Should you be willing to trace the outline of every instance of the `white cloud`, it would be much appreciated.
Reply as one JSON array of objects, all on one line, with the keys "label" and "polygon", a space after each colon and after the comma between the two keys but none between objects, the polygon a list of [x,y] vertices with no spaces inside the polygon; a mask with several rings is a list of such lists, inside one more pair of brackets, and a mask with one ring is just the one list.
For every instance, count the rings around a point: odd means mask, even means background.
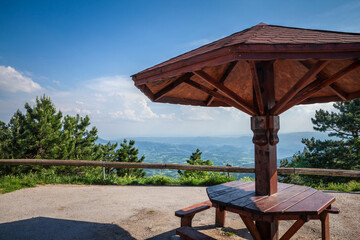
[{"label": "white cloud", "polygon": [[193,47],[197,47],[208,44],[208,43],[212,42],[211,40],[207,39],[198,39],[200,40],[196,40],[189,43],[189,45]]},{"label": "white cloud", "polygon": [[182,117],[184,120],[199,121],[211,121],[216,119],[214,118],[218,115],[218,111],[215,109],[201,107],[187,106],[181,106],[180,110],[181,108]]},{"label": "white cloud", "polygon": [[134,87],[131,78],[124,76],[108,76],[82,82],[80,86],[86,86],[73,89],[68,92],[56,92],[48,93],[53,96],[55,104],[66,114],[80,113],[90,115],[92,120],[93,119],[100,121],[108,121],[110,118],[112,121],[123,120],[142,122],[150,119],[169,118],[168,114],[160,115],[153,112],[149,105],[149,100]]},{"label": "white cloud", "polygon": [[30,78],[25,76],[17,71],[13,68],[9,66],[8,67],[2,66],[0,66],[0,87],[1,91],[6,92],[14,93],[19,91],[24,92],[30,93],[42,90],[42,88],[39,84],[35,82]]}]

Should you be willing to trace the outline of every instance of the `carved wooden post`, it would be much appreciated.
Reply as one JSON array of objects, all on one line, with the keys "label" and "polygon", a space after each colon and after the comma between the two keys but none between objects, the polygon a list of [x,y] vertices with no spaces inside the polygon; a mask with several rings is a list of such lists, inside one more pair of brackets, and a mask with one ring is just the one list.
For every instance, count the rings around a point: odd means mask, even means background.
[{"label": "carved wooden post", "polygon": [[[251,118],[251,128],[254,133],[253,142],[255,145],[255,190],[257,195],[270,195],[277,192],[277,152],[276,145],[279,141],[277,134],[279,130],[279,116],[274,116],[270,115],[269,111],[275,104],[274,77],[274,73],[273,62],[256,62],[256,70],[260,88],[261,90],[261,98],[264,106],[264,115],[260,116],[255,116]],[[256,225],[262,239],[272,239],[270,240],[278,239],[278,221],[270,222],[256,221]],[[260,105],[255,103],[258,107]]]},{"label": "carved wooden post", "polygon": [[253,142],[255,145],[255,189],[257,195],[269,195],[273,194],[277,192],[277,162],[276,145],[279,141],[277,135],[279,128],[279,116],[256,116],[251,118],[251,128],[254,133]]}]

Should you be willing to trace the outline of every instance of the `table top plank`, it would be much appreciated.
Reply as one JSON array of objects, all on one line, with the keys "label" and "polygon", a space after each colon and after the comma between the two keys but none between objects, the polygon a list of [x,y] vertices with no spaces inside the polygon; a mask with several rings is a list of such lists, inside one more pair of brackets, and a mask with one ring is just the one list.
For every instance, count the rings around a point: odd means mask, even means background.
[{"label": "table top plank", "polygon": [[246,206],[244,206],[245,208],[251,211],[261,212],[265,212],[269,209],[284,202],[301,193],[306,191],[306,190],[310,188],[304,186],[294,185],[294,186],[284,189],[286,190],[281,191],[269,196],[268,197],[256,202],[254,202]]},{"label": "table top plank", "polygon": [[297,215],[302,215],[319,214],[333,202],[335,201],[335,198],[322,192],[309,187],[282,183],[278,183],[278,192],[269,196],[267,195],[263,196],[255,194],[255,182],[243,182],[235,181],[229,183],[208,187],[207,192],[210,200],[220,206],[246,211],[262,215],[280,215],[284,214]]},{"label": "table top plank", "polygon": [[252,182],[246,181],[231,181],[233,182],[229,182],[222,184],[209,187],[206,189],[209,196],[214,197],[221,194],[228,192],[226,191],[231,191],[233,187],[239,186],[251,183]]},{"label": "table top plank", "polygon": [[284,213],[288,213],[288,214],[305,212],[311,214],[317,214],[321,213],[324,209],[330,205],[335,201],[335,197],[332,196],[324,193],[320,191],[317,191],[316,193],[305,199],[299,202],[293,206],[287,209],[286,209]]},{"label": "table top plank", "polygon": [[289,208],[309,197],[317,192],[318,192],[318,190],[311,188],[310,188],[305,191],[295,196],[294,196],[286,201],[274,206],[274,207],[271,208],[266,210],[265,212],[268,212],[274,214],[279,213],[279,214],[283,213]]},{"label": "table top plank", "polygon": [[224,194],[219,195],[215,197],[212,197],[212,201],[216,203],[219,203],[226,204],[237,199],[244,197],[250,194],[254,193],[255,189],[255,185],[253,184],[245,184],[247,185],[242,185],[240,186],[241,188],[234,187],[232,190],[233,191],[229,191]]},{"label": "table top plank", "polygon": [[[263,199],[268,197],[267,195],[263,196],[257,196],[254,190],[254,192],[248,195],[243,197],[244,198],[237,199],[233,201],[229,202],[229,204],[227,205],[243,210],[244,208],[244,207],[255,202],[261,201]],[[278,192],[284,191],[285,189],[293,187],[295,185],[289,184],[278,184]],[[255,187],[255,184],[254,185]]]}]

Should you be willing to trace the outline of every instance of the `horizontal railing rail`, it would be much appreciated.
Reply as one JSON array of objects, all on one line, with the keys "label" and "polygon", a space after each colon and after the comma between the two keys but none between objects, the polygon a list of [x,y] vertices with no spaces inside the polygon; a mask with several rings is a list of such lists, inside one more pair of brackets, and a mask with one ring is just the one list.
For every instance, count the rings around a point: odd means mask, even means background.
[{"label": "horizontal railing rail", "polygon": [[[193,165],[178,164],[156,163],[140,163],[118,162],[95,161],[81,160],[62,160],[40,159],[0,159],[0,165],[36,165],[59,166],[83,166],[94,167],[117,168],[132,168],[155,169],[163,169],[184,170],[203,171],[220,172],[243,173],[255,173],[255,167],[244,167],[222,166]],[[349,177],[356,178],[360,178],[360,171],[351,170],[331,169],[303,168],[278,168],[277,171],[280,174],[293,174],[312,175],[335,176]]]}]

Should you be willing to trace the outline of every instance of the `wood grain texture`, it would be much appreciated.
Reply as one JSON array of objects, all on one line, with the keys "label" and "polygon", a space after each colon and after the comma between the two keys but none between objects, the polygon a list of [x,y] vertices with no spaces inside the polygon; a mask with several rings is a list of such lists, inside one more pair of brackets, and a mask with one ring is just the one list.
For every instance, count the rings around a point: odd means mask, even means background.
[{"label": "wood grain texture", "polygon": [[252,107],[247,104],[245,100],[221,83],[218,82],[213,79],[213,78],[203,71],[199,70],[200,71],[194,71],[194,73],[205,81],[207,82],[217,89],[222,92],[229,98],[241,106],[245,112],[251,115],[256,115],[256,113]]},{"label": "wood grain texture", "polygon": [[287,231],[280,239],[281,240],[288,240],[302,227],[305,223],[305,221],[301,219],[300,219],[296,221]]}]

